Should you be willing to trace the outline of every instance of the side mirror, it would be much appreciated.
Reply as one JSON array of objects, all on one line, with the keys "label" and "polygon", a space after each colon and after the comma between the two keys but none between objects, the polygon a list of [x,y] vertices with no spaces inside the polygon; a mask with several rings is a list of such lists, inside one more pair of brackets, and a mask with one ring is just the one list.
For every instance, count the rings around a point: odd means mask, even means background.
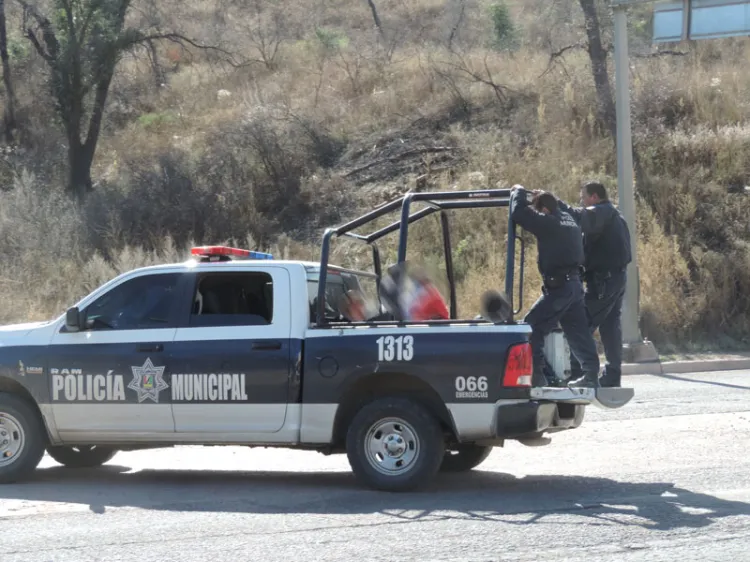
[{"label": "side mirror", "polygon": [[81,330],[81,313],[77,307],[73,307],[68,309],[66,313],[66,329],[71,332],[77,332]]}]

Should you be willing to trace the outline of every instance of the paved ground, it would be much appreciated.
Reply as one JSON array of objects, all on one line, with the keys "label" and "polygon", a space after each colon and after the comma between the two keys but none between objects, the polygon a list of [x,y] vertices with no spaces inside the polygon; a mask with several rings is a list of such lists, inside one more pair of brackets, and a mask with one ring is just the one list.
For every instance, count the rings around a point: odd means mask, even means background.
[{"label": "paved ground", "polygon": [[501,560],[649,561],[684,560],[718,561],[747,560],[750,541],[750,371],[657,377],[629,376],[637,391],[635,402],[620,411],[590,410],[582,430],[555,438],[549,447],[529,448],[514,444],[498,450],[474,473],[440,478],[430,492],[405,495],[378,494],[356,487],[343,456],[325,457],[316,453],[191,447],[121,454],[102,470],[65,471],[48,458],[32,483],[0,487],[0,561],[7,562],[130,560],[149,561],[267,561],[462,560],[474,562]]}]

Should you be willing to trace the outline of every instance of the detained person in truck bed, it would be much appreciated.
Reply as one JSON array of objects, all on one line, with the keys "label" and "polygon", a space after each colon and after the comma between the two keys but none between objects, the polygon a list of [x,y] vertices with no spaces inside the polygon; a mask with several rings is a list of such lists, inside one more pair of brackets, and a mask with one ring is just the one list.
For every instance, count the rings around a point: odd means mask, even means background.
[{"label": "detained person in truck bed", "polygon": [[405,261],[389,267],[383,277],[379,286],[379,296],[386,308],[393,316],[394,320],[423,322],[425,321],[450,319],[450,313],[444,299],[424,268]]},{"label": "detained person in truck bed", "polygon": [[338,304],[339,313],[349,322],[379,321],[387,321],[397,319],[401,319],[409,321],[423,321],[445,319],[449,319],[450,315],[445,301],[437,288],[427,279],[421,279],[414,290],[400,295],[405,313],[402,318],[398,318],[388,310],[375,315],[368,315],[368,310],[375,307],[368,307],[365,297],[359,290],[349,290],[340,297]]},{"label": "detained person in truck bed", "polygon": [[517,185],[512,188],[510,210],[513,221],[536,236],[538,249],[537,264],[543,280],[542,294],[526,315],[525,320],[532,328],[531,341],[534,369],[532,384],[536,386],[547,384],[544,368],[545,360],[543,348],[545,338],[559,323],[567,339],[572,352],[580,363],[584,374],[579,380],[570,382],[569,386],[598,386],[599,358],[593,336],[588,326],[580,269],[584,261],[582,234],[581,229],[570,214],[561,210],[555,197],[551,194],[543,192],[533,195],[521,186]]}]

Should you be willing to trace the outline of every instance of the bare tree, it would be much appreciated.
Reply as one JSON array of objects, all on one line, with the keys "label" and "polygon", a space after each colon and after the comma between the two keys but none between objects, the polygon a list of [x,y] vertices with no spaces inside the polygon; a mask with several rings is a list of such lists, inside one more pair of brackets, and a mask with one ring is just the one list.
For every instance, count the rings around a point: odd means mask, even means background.
[{"label": "bare tree", "polygon": [[601,31],[595,0],[578,0],[584,15],[586,36],[587,36],[587,48],[597,95],[599,119],[613,137],[616,137],[616,114],[613,96],[607,68],[607,51],[602,44]]},{"label": "bare tree", "polygon": [[476,67],[480,66],[469,58],[464,56],[458,50],[453,50],[449,59],[434,62],[434,69],[437,75],[452,85],[450,89],[456,94],[458,91],[455,85],[458,78],[468,83],[478,83],[488,87],[492,90],[497,100],[501,105],[508,101],[508,93],[516,93],[514,90],[503,84],[493,75],[488,62],[491,52],[485,52],[480,69]]},{"label": "bare tree", "polygon": [[219,34],[225,35],[232,29],[232,40],[241,44],[248,43],[253,53],[246,58],[246,65],[261,65],[270,70],[276,70],[279,53],[284,43],[299,35],[300,26],[293,16],[288,5],[277,0],[217,0],[214,18],[220,25]]},{"label": "bare tree", "polygon": [[208,47],[177,33],[163,33],[156,26],[145,30],[125,26],[131,8],[132,0],[51,0],[48,15],[35,3],[25,0],[16,0],[24,10],[23,25],[27,38],[46,63],[50,72],[49,86],[65,130],[68,147],[68,190],[81,200],[92,188],[91,169],[102,125],[106,101],[117,64],[124,53],[158,40],[172,41],[186,48],[192,47],[220,52],[235,64],[228,53],[215,47]]},{"label": "bare tree", "polygon": [[465,0],[453,0],[454,8],[457,8],[458,13],[454,24],[451,28],[448,40],[448,49],[451,50],[453,49],[453,43],[458,33],[458,32],[464,21],[466,4],[465,5]]},{"label": "bare tree", "polygon": [[276,67],[276,62],[280,47],[287,38],[285,34],[285,29],[288,24],[284,20],[283,8],[275,3],[270,4],[265,0],[254,0],[249,4],[243,3],[242,9],[251,11],[253,19],[242,28],[259,58],[254,60],[261,63],[268,69],[273,71]]},{"label": "bare tree", "polygon": [[383,31],[381,21],[377,9],[375,5],[374,0],[366,0],[370,8],[375,25],[382,38],[383,36]]},{"label": "bare tree", "polygon": [[4,133],[6,142],[11,143],[14,139],[14,133],[17,126],[15,109],[16,99],[11,73],[8,51],[6,15],[6,9],[5,0],[0,0],[0,59],[2,60],[3,78],[6,100],[3,119],[4,123]]}]

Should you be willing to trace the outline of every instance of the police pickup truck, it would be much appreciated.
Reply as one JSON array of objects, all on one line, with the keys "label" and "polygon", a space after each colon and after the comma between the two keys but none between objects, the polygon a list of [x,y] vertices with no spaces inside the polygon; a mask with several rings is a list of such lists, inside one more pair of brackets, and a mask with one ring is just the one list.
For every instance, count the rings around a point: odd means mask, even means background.
[{"label": "police pickup truck", "polygon": [[[393,231],[401,231],[399,258],[403,262],[408,223],[419,218],[409,213],[409,204],[421,194],[410,194],[346,225],[325,232],[321,262],[279,261],[266,254],[222,246],[192,248],[192,258],[182,263],[141,268],[117,276],[50,321],[0,327],[0,482],[7,483],[30,477],[45,452],[67,467],[93,467],[108,462],[119,451],[192,444],[285,447],[346,454],[356,478],[364,485],[380,490],[407,491],[427,484],[438,471],[465,471],[478,466],[493,449],[511,438],[533,446],[546,434],[579,427],[587,404],[619,408],[633,397],[629,389],[574,389],[531,386],[532,363],[527,325],[513,321],[494,323],[481,318],[457,319],[451,259],[446,260],[451,289],[449,320],[418,323],[388,321],[349,323],[335,310],[339,295],[352,288],[366,292],[368,283],[377,285],[381,270],[375,240]],[[327,264],[331,238],[349,234],[373,245],[375,272],[357,271]],[[351,230],[401,205],[402,220],[367,237]],[[427,207],[445,213],[458,198]],[[450,254],[447,217],[443,216],[445,249]],[[491,200],[508,201],[505,191]]]}]

